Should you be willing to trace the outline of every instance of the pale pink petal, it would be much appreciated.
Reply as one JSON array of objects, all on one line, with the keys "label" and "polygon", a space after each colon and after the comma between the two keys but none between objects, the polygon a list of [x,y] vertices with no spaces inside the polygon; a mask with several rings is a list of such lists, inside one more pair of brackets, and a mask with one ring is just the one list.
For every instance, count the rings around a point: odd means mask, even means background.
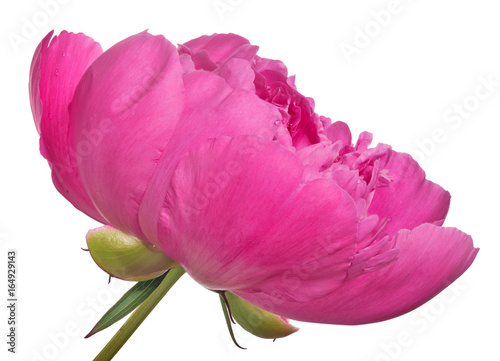
[{"label": "pale pink petal", "polygon": [[391,248],[392,246],[389,241],[391,237],[385,236],[374,242],[368,246],[360,250],[356,253],[350,266],[346,280],[358,277],[366,273],[375,271],[383,268],[396,261],[399,254],[399,249],[395,248]]},{"label": "pale pink petal", "polygon": [[395,248],[400,250],[398,259],[387,267],[345,281],[343,285],[327,296],[307,303],[294,302],[268,294],[238,291],[234,292],[257,306],[286,317],[303,321],[338,324],[361,324],[382,321],[409,312],[431,299],[457,279],[472,263],[478,251],[473,245],[471,237],[454,228],[444,228],[425,223],[411,231],[403,230],[397,233],[392,240]]},{"label": "pale pink petal", "polygon": [[368,211],[371,214],[378,214],[381,218],[389,216],[389,222],[383,230],[391,235],[401,229],[412,229],[423,223],[435,223],[441,226],[446,216],[450,201],[450,194],[438,185],[425,179],[425,174],[421,167],[408,154],[395,152],[390,150],[385,158],[380,159],[380,169],[388,169],[388,174],[393,180],[388,187],[377,188]]},{"label": "pale pink petal", "polygon": [[72,149],[72,140],[68,138],[68,130],[70,121],[68,107],[73,97],[75,89],[83,74],[89,66],[102,52],[100,45],[90,38],[82,34],[76,34],[63,31],[60,35],[52,38],[53,32],[49,33],[38,46],[35,52],[30,71],[30,100],[36,127],[40,135],[40,150],[43,156],[47,159],[52,170],[52,179],[59,192],[77,208],[91,217],[101,222],[106,222],[96,209],[89,198],[82,184],[77,167],[78,159]]},{"label": "pale pink petal", "polygon": [[373,135],[369,132],[364,131],[359,135],[358,140],[355,146],[355,150],[361,153],[367,150],[373,139]]},{"label": "pale pink petal", "polygon": [[246,60],[250,62],[254,63],[254,59],[258,58],[259,57],[255,54],[258,52],[259,47],[254,45],[248,44],[244,44],[235,51],[229,60],[232,58],[236,58]]},{"label": "pale pink petal", "polygon": [[326,133],[328,137],[332,142],[341,141],[343,146],[350,146],[352,142],[352,138],[350,130],[347,124],[341,121],[337,121],[329,126],[326,130]]},{"label": "pale pink petal", "polygon": [[108,50],[92,64],[82,79],[75,93],[75,98],[71,108],[73,124],[71,131],[74,138],[75,148],[81,159],[79,166],[83,182],[92,200],[99,210],[114,227],[143,239],[143,235],[138,223],[138,208],[158,161],[176,126],[184,106],[184,89],[182,77],[182,70],[176,48],[162,36],[153,36],[144,32],[125,39]]},{"label": "pale pink petal", "polygon": [[251,63],[246,60],[237,58],[231,58],[224,63],[221,67],[214,71],[214,73],[224,78],[227,83],[234,89],[240,89],[249,91],[255,94],[255,88],[254,84],[255,74],[251,66]]},{"label": "pale pink petal", "polygon": [[336,158],[341,147],[341,143],[332,143],[328,141],[324,141],[301,149],[297,153],[302,162],[306,166],[310,166],[317,171],[323,171],[330,167],[333,163]]},{"label": "pale pink petal", "polygon": [[191,72],[196,70],[195,65],[192,58],[190,54],[184,53],[179,50],[178,48],[179,52],[179,60],[183,69],[184,73],[186,73]]},{"label": "pale pink petal", "polygon": [[160,245],[165,253],[181,264],[194,279],[206,287],[214,289],[228,289],[251,288],[253,292],[273,292],[287,299],[309,300],[329,294],[343,282],[355,251],[355,240],[357,236],[356,208],[351,198],[333,182],[321,179],[301,185],[303,167],[297,156],[274,142],[266,142],[251,135],[233,138],[217,138],[194,149],[180,162],[173,177],[170,189],[167,194],[160,224]]},{"label": "pale pink petal", "polygon": [[265,82],[269,83],[280,82],[288,85],[291,89],[296,90],[294,82],[295,80],[295,76],[288,77],[288,70],[286,66],[282,61],[278,60],[257,57],[255,64],[255,71],[263,77]]},{"label": "pale pink petal", "polygon": [[247,39],[235,34],[230,33],[228,34],[221,34],[205,35],[182,44],[190,50],[193,55],[199,52],[205,51],[209,58],[214,62],[218,64],[222,64],[234,54],[240,47],[250,43]]},{"label": "pale pink petal", "polygon": [[41,68],[40,70],[42,56],[46,56],[48,46],[53,35],[54,31],[50,31],[43,39],[39,44],[36,49],[33,56],[30,68],[29,89],[30,103],[33,116],[35,124],[38,134],[42,133],[41,132],[40,125],[42,119],[43,113],[43,107],[42,100],[40,97],[40,90]]},{"label": "pale pink petal", "polygon": [[[210,59],[208,52],[206,50],[203,50],[191,55],[190,56],[195,69],[200,69],[209,71],[213,71],[217,69],[218,65]],[[179,54],[183,55],[187,54],[181,53]]]}]

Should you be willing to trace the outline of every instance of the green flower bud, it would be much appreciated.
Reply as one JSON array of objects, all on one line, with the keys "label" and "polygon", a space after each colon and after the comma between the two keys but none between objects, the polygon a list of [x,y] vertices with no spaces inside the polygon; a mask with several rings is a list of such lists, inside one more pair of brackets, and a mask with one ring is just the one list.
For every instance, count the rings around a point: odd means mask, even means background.
[{"label": "green flower bud", "polygon": [[123,280],[136,281],[143,281],[155,278],[159,276],[169,269],[179,267],[177,263],[165,255],[162,250],[153,245],[149,244],[109,226],[104,226],[88,232],[86,237],[88,248],[92,257],[99,267],[112,276]]},{"label": "green flower bud", "polygon": [[232,293],[228,292],[225,292],[225,297],[228,302],[231,313],[236,322],[247,331],[258,337],[269,339],[273,339],[285,337],[299,330],[299,328],[295,327],[289,323],[287,319],[283,317],[264,310],[255,306]]}]

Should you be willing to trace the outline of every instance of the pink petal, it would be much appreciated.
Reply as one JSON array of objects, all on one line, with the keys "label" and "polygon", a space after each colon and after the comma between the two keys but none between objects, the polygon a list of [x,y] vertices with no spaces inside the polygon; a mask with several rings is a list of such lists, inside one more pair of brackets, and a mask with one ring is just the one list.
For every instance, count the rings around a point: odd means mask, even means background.
[{"label": "pink petal", "polygon": [[347,124],[341,121],[337,121],[329,126],[326,130],[326,133],[329,139],[334,143],[339,140],[342,141],[342,146],[350,146],[352,142],[352,138],[350,130]]},{"label": "pink petal", "polygon": [[188,48],[193,55],[199,52],[205,51],[210,59],[214,62],[219,64],[223,63],[228,59],[242,46],[250,43],[247,39],[235,34],[230,33],[228,34],[221,34],[205,35],[187,42],[183,45]]},{"label": "pink petal", "polygon": [[257,306],[289,318],[303,321],[338,324],[361,324],[381,321],[395,317],[410,311],[426,302],[443,290],[464,273],[473,261],[478,251],[473,245],[471,237],[454,228],[443,228],[429,224],[424,224],[411,231],[403,230],[395,235],[393,241],[400,251],[398,260],[385,268],[345,281],[341,287],[327,296],[307,303],[293,302],[265,294],[252,293],[238,290],[237,294]]},{"label": "pink petal", "polygon": [[[207,51],[206,50],[202,50],[194,54],[190,55],[190,57],[195,69],[200,69],[209,71],[213,71],[217,68],[217,64],[211,60]],[[185,53],[181,52],[180,55],[188,55]]]},{"label": "pink petal", "polygon": [[160,224],[160,245],[165,252],[181,264],[194,279],[206,287],[214,289],[235,289],[249,287],[255,292],[273,292],[289,299],[311,300],[329,293],[342,284],[355,251],[355,241],[357,234],[356,208],[351,198],[341,189],[332,182],[320,179],[306,184],[301,184],[303,167],[297,156],[274,142],[268,142],[252,136],[234,137],[220,137],[207,142],[192,150],[180,162],[172,179],[171,187],[167,194]]},{"label": "pink petal", "polygon": [[49,33],[38,46],[35,52],[30,71],[30,100],[36,127],[40,135],[40,150],[51,166],[53,182],[60,193],[65,197],[77,208],[91,217],[101,222],[106,222],[93,205],[82,184],[77,167],[77,159],[72,151],[71,139],[68,139],[69,117],[68,107],[72,99],[78,83],[88,67],[102,52],[100,45],[90,38],[82,34],[76,34],[63,31],[60,35],[52,38],[53,32]]},{"label": "pink petal", "polygon": [[178,121],[184,105],[184,88],[182,78],[182,70],[176,48],[162,36],[153,36],[144,32],[125,39],[108,50],[89,68],[77,88],[71,110],[74,126],[71,130],[76,150],[81,159],[79,166],[83,182],[93,201],[111,225],[145,240],[138,223],[138,209],[145,191],[164,148],[169,141]]},{"label": "pink petal", "polygon": [[381,218],[389,216],[390,220],[383,231],[392,234],[401,229],[412,229],[423,223],[433,223],[441,225],[446,217],[450,201],[450,194],[438,185],[425,179],[425,174],[421,167],[408,154],[389,151],[387,157],[381,160],[380,169],[388,169],[388,175],[394,179],[389,186],[376,189],[374,196],[368,211],[371,214],[378,214]]},{"label": "pink petal", "polygon": [[309,166],[315,170],[316,172],[320,172],[325,170],[331,166],[336,158],[341,147],[341,143],[332,143],[328,141],[317,143],[301,149],[297,153],[297,154],[305,166]]},{"label": "pink petal", "polygon": [[235,58],[231,58],[215,71],[214,73],[224,78],[227,83],[234,89],[241,89],[249,91],[255,94],[255,88],[254,84],[255,74],[253,70],[249,61],[243,59]]},{"label": "pink petal", "polygon": [[40,97],[40,86],[41,73],[40,69],[42,56],[45,56],[49,44],[54,32],[50,31],[39,44],[35,50],[30,69],[29,90],[31,110],[34,118],[35,124],[38,134],[42,133],[41,132],[40,125],[42,119],[43,113],[43,106],[42,101]]},{"label": "pink petal", "polygon": [[170,142],[164,150],[154,174],[149,184],[140,208],[139,218],[142,229],[147,238],[154,242],[157,238],[157,223],[170,182],[173,173],[178,162],[186,152],[204,142],[208,139],[220,136],[234,136],[246,134],[256,134],[269,141],[274,138],[279,128],[280,114],[278,110],[252,93],[241,89],[232,89],[220,76],[204,71],[197,71],[184,75],[184,81],[186,92],[186,102],[185,109]]},{"label": "pink petal", "polygon": [[255,54],[259,51],[259,47],[254,45],[248,44],[244,44],[236,50],[233,54],[228,60],[234,58],[246,60],[250,62],[255,63],[255,59],[259,57]]},{"label": "pink petal", "polygon": [[320,137],[318,133],[318,126],[320,125],[319,116],[315,113],[313,108],[311,108],[310,103],[307,98],[297,92],[295,101],[294,102],[289,109],[289,112],[292,116],[292,123],[294,123],[291,129],[291,133],[294,145],[298,150],[308,146],[320,142]]},{"label": "pink petal", "polygon": [[296,89],[294,84],[295,76],[288,78],[288,70],[286,66],[283,62],[279,60],[263,58],[257,57],[255,65],[255,71],[263,76],[267,82],[271,83],[274,82],[280,82],[287,83],[292,89]]}]

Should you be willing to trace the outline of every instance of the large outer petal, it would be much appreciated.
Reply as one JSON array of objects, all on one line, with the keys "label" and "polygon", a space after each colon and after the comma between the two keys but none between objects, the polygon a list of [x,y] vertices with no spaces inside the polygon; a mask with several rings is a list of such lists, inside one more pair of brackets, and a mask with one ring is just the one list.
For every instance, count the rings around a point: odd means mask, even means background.
[{"label": "large outer petal", "polygon": [[144,32],[125,39],[108,50],[88,69],[77,88],[71,110],[74,126],[71,130],[73,135],[76,152],[80,155],[79,167],[83,182],[93,202],[112,226],[145,240],[138,223],[138,209],[145,191],[163,150],[170,139],[182,111],[184,103],[182,72],[176,48],[162,36],[153,36]]},{"label": "large outer petal", "polygon": [[459,277],[472,263],[478,251],[473,246],[471,237],[454,228],[444,228],[429,224],[424,224],[411,231],[403,230],[397,233],[393,240],[395,247],[400,249],[399,260],[382,269],[348,280],[334,292],[323,298],[306,303],[294,302],[274,297],[268,294],[247,292],[243,290],[234,292],[257,306],[289,318],[303,321],[338,324],[361,324],[381,321],[396,317],[412,310],[434,297]]},{"label": "large outer petal", "polygon": [[380,169],[388,169],[388,174],[394,179],[389,186],[376,189],[368,213],[391,218],[383,230],[391,235],[402,229],[412,229],[423,223],[433,223],[439,225],[443,223],[449,208],[450,200],[450,194],[438,185],[425,179],[425,173],[415,160],[409,155],[405,153],[400,153],[390,150],[387,157],[381,159]]},{"label": "large outer petal", "polygon": [[281,116],[278,110],[252,93],[241,89],[233,89],[220,77],[212,73],[204,71],[194,71],[184,76],[184,81],[186,93],[186,102],[183,114],[168,145],[164,150],[154,174],[149,184],[139,211],[139,218],[141,227],[144,233],[151,242],[156,242],[158,238],[157,233],[158,220],[166,194],[169,188],[170,180],[177,164],[183,155],[209,138],[221,136],[234,136],[248,134],[256,134],[269,141],[274,138],[279,129]]},{"label": "large outer petal", "polygon": [[88,67],[102,52],[100,45],[92,39],[80,33],[76,34],[63,31],[60,35],[52,38],[53,32],[49,33],[37,47],[31,64],[29,89],[31,106],[37,130],[40,135],[40,150],[43,156],[47,159],[52,170],[52,178],[57,190],[78,209],[100,222],[106,222],[93,205],[83,186],[77,167],[77,159],[73,151],[72,140],[68,136],[68,129],[70,125],[70,120],[68,108],[78,83]]},{"label": "large outer petal", "polygon": [[226,137],[213,139],[192,150],[179,164],[172,179],[160,225],[160,245],[168,255],[180,263],[194,279],[206,287],[214,289],[235,289],[249,287],[255,292],[272,292],[288,299],[310,300],[330,293],[342,283],[355,251],[358,222],[354,203],[350,196],[334,183],[323,179],[318,179],[305,184],[301,183],[303,167],[298,157],[278,144],[250,136],[232,138]]}]

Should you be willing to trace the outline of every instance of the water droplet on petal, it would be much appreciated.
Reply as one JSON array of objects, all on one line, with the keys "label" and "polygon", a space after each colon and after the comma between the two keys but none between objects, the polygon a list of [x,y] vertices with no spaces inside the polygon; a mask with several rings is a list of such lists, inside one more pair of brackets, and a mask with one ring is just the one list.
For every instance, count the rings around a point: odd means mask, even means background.
[{"label": "water droplet on petal", "polygon": [[68,54],[68,52],[67,54],[64,50],[62,53],[62,57],[66,57]]},{"label": "water droplet on petal", "polygon": [[282,121],[278,120],[277,120],[273,123],[276,125],[277,125]]},{"label": "water droplet on petal", "polygon": [[59,70],[57,69],[55,69],[54,74],[56,76],[60,75],[59,74]]},{"label": "water droplet on petal", "polygon": [[50,111],[48,114],[48,118],[51,119],[53,118],[53,115]]}]

